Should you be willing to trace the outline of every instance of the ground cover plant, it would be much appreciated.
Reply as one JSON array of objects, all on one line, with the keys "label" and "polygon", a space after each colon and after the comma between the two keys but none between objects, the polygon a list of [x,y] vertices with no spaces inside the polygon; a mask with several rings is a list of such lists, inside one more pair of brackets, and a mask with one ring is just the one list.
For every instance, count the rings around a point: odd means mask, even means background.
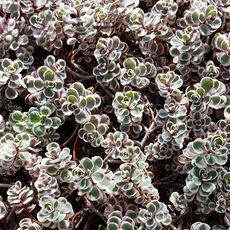
[{"label": "ground cover plant", "polygon": [[230,162],[229,158],[230,144],[230,0],[12,0],[0,0],[0,230],[37,230],[48,229],[69,230],[73,229],[82,230],[230,230]]}]

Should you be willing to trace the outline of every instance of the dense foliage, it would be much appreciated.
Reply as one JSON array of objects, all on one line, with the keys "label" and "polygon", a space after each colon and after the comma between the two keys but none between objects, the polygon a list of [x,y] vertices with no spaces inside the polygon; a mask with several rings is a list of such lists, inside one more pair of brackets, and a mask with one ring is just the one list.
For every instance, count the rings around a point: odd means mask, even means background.
[{"label": "dense foliage", "polygon": [[230,0],[42,0],[0,0],[0,182],[0,229],[35,230],[49,229],[68,230],[74,229],[83,230],[97,229],[102,230],[225,230],[230,229],[230,162],[229,158],[230,146]]}]

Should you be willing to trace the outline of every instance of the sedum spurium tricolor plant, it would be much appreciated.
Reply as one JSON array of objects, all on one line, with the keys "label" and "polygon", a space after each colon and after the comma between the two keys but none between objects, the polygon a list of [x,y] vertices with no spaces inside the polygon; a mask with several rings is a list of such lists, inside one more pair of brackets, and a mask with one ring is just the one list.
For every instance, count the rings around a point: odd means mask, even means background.
[{"label": "sedum spurium tricolor plant", "polygon": [[68,230],[77,229],[122,230],[230,230],[230,166],[229,162],[230,136],[230,0],[161,0],[157,1],[153,0],[55,0],[0,0],[0,209],[0,229],[35,230],[49,229]]}]

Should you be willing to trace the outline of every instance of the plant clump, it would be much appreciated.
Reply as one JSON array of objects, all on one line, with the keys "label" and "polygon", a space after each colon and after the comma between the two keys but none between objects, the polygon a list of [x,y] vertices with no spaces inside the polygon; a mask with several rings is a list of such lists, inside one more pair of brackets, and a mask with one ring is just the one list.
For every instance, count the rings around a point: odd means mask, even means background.
[{"label": "plant clump", "polygon": [[230,230],[230,17],[230,0],[119,0],[0,0],[0,219],[0,230],[37,230],[49,229],[66,230],[214,230]]}]

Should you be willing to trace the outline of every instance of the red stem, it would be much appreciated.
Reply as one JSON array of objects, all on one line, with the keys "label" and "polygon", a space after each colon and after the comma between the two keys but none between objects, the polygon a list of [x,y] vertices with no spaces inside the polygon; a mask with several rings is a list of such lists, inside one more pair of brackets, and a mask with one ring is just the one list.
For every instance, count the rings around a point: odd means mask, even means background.
[{"label": "red stem", "polygon": [[79,125],[76,125],[75,129],[73,133],[71,135],[61,146],[61,148],[63,148],[73,139],[77,132],[79,128]]}]

